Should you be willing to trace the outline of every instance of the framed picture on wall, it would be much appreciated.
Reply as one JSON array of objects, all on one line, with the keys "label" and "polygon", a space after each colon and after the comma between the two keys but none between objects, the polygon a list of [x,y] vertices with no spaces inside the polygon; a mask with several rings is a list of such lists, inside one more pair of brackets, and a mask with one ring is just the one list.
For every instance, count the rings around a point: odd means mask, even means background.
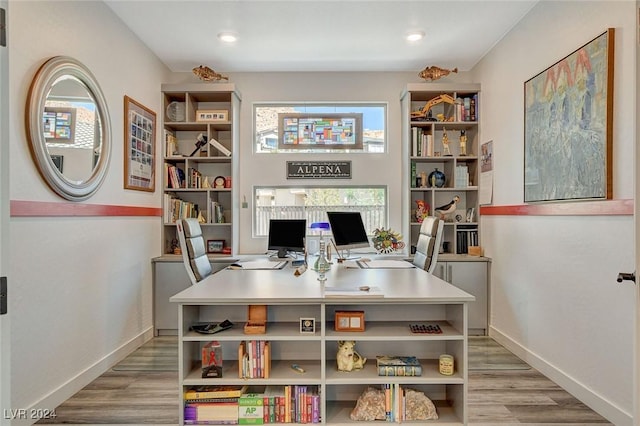
[{"label": "framed picture on wall", "polygon": [[155,149],[156,131],[156,113],[125,95],[124,103],[124,188],[151,192],[155,192],[155,161],[156,153]]},{"label": "framed picture on wall", "polygon": [[525,117],[524,140],[524,202],[574,201],[612,198],[612,144],[614,45],[614,29],[611,28],[544,70],[524,83]]}]

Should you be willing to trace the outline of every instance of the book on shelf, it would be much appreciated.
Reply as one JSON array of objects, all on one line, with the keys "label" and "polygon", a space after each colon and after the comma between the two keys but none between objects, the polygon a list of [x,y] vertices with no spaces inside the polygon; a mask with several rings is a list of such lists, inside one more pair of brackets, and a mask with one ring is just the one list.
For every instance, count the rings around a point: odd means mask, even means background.
[{"label": "book on shelf", "polygon": [[239,418],[239,405],[237,401],[235,402],[203,403],[198,402],[186,404],[184,410],[184,420],[185,424],[238,424]]},{"label": "book on shelf", "polygon": [[221,143],[214,138],[209,139],[209,143],[219,151],[226,156],[231,156],[232,152]]},{"label": "book on shelf", "polygon": [[185,392],[184,397],[185,400],[191,400],[215,398],[238,398],[247,391],[248,387],[247,385],[202,385],[200,386],[195,386]]},{"label": "book on shelf", "polygon": [[175,156],[178,152],[178,141],[175,135],[171,131],[164,129],[165,143],[165,156],[170,157]]},{"label": "book on shelf", "polygon": [[238,357],[239,377],[246,378],[269,378],[271,361],[270,350],[270,342],[261,340],[252,340],[248,341],[243,341],[239,344],[238,353]]},{"label": "book on shelf", "polygon": [[422,376],[422,367],[416,356],[395,356],[381,355],[376,357],[376,363],[379,376]]},{"label": "book on shelf", "polygon": [[275,423],[320,423],[320,395],[318,386],[314,385],[286,385],[282,386],[267,386],[263,394],[263,420],[264,424]]},{"label": "book on shelf", "polygon": [[239,415],[238,424],[243,425],[260,425],[265,423],[264,414],[264,398],[263,394],[255,393],[251,393],[249,394],[244,394],[238,399],[239,411]]}]

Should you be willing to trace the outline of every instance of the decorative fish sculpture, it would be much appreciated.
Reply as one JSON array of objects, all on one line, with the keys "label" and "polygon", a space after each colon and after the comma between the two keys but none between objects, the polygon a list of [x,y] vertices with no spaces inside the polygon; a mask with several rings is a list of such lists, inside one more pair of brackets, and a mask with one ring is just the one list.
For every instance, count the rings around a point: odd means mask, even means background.
[{"label": "decorative fish sculpture", "polygon": [[451,70],[440,68],[436,66],[430,66],[420,71],[419,76],[424,79],[429,81],[433,81],[439,79],[452,73],[457,73],[459,69],[455,68]]},{"label": "decorative fish sculpture", "polygon": [[228,77],[218,73],[206,66],[201,65],[198,67],[196,67],[192,70],[194,74],[204,81],[211,81],[228,80]]}]

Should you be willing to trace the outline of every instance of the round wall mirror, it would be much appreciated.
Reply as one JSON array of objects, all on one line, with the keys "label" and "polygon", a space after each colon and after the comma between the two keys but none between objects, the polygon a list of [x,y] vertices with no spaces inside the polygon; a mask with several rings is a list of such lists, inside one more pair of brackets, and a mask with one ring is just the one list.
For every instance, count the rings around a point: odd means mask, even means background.
[{"label": "round wall mirror", "polygon": [[42,65],[36,74],[29,90],[26,108],[27,133],[33,158],[40,173],[51,188],[59,195],[69,200],[78,201],[85,200],[95,193],[104,179],[109,161],[111,148],[110,120],[105,99],[96,80],[89,70],[80,62],[70,57],[58,56],[50,59]]}]

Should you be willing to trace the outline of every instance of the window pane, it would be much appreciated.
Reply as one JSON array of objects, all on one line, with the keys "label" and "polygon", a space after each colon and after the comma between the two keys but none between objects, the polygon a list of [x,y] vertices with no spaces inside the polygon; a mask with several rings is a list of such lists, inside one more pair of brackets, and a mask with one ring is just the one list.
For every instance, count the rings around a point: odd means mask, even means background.
[{"label": "window pane", "polygon": [[366,187],[259,187],[255,188],[254,236],[259,237],[268,236],[269,219],[307,219],[307,226],[314,222],[328,222],[326,211],[360,211],[368,235],[372,235],[375,228],[386,227],[387,221],[387,201],[386,187],[378,186]]},{"label": "window pane", "polygon": [[[345,153],[384,153],[386,144],[386,104],[356,103],[351,104],[339,103],[334,104],[254,104],[254,133],[255,137],[254,148],[256,153],[333,153],[338,152]],[[318,113],[320,117],[323,113],[338,114],[361,114],[363,131],[363,149],[341,149],[321,148],[316,146],[311,149],[290,149],[279,147],[279,141],[280,133],[278,115],[282,113]]]}]

